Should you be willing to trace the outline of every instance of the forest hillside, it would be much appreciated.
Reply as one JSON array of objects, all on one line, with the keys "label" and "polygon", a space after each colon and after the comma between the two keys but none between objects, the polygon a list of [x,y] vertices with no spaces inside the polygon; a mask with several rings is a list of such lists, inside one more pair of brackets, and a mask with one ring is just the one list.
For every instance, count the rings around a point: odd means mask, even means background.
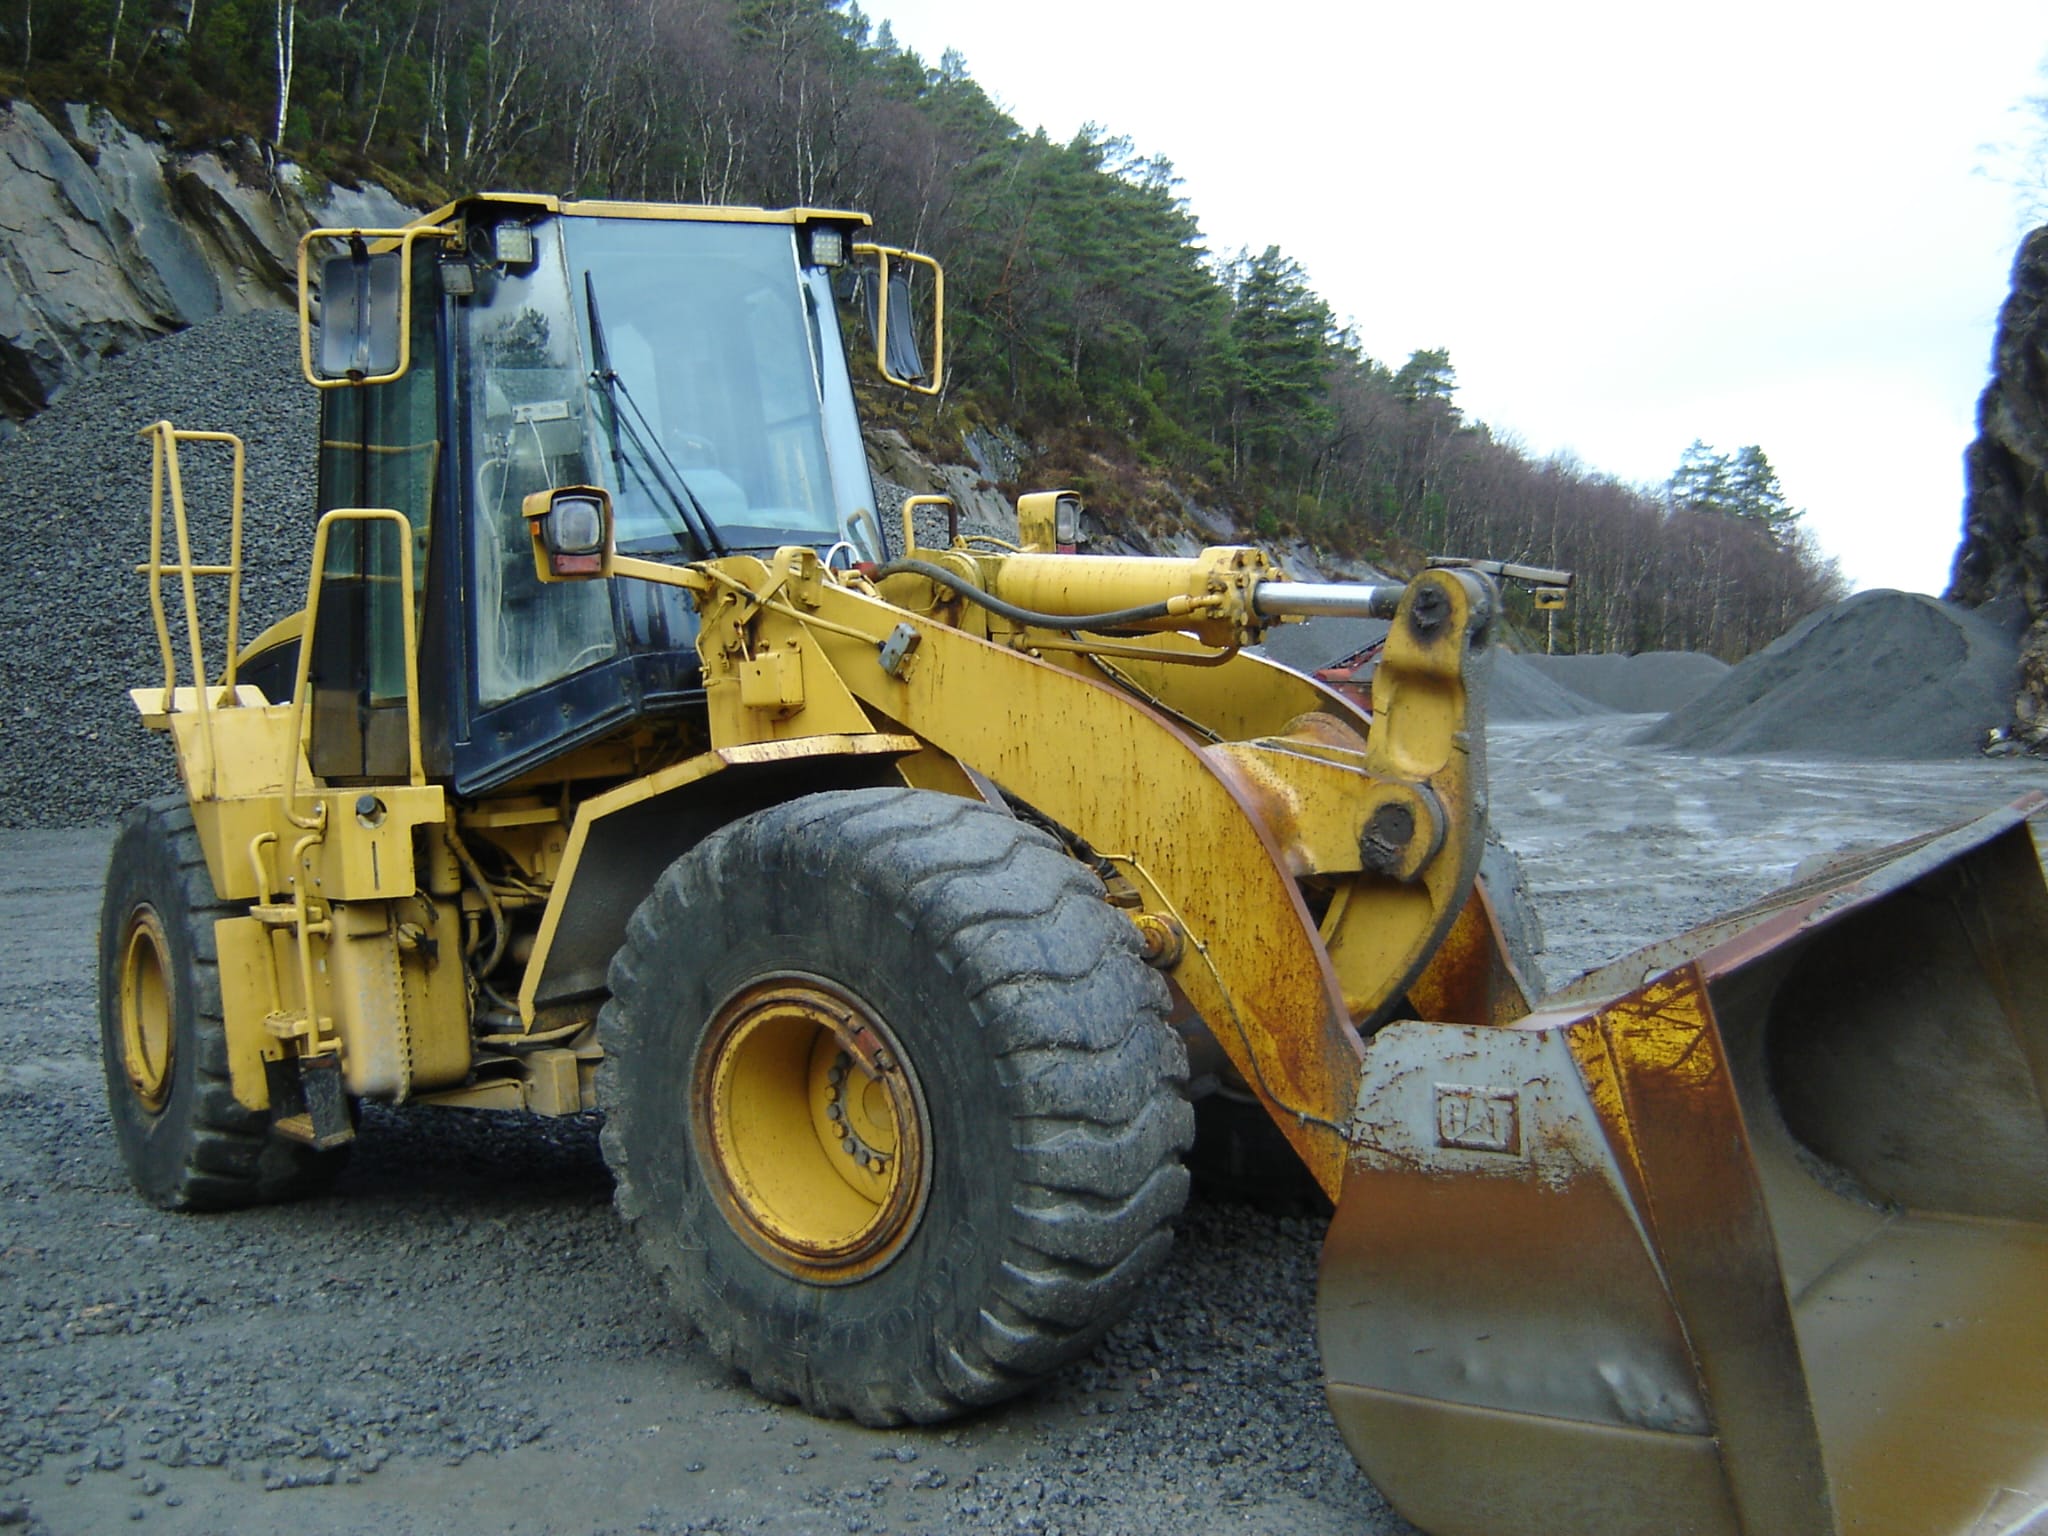
[{"label": "forest hillside", "polygon": [[[1739,659],[1846,590],[1833,564],[1812,547],[1760,447],[1721,452],[1696,443],[1665,486],[1631,486],[1567,458],[1534,459],[1460,409],[1454,361],[1439,349],[1373,359],[1283,250],[1211,251],[1167,161],[1095,127],[1064,143],[1027,131],[997,106],[953,54],[928,64],[837,0],[0,0],[0,89],[80,136],[92,103],[176,154],[207,153],[246,176],[388,193],[420,209],[465,189],[521,187],[580,196],[863,208],[885,240],[931,252],[947,267],[948,389],[928,405],[875,395],[874,417],[929,453],[955,457],[964,431],[1001,425],[1028,446],[1007,489],[1058,484],[1077,489],[1104,520],[1142,525],[1197,503],[1241,532],[1404,568],[1435,552],[1571,567],[1581,582],[1558,641],[1575,650],[1691,649]],[[194,191],[188,176],[169,181],[174,199]]]}]

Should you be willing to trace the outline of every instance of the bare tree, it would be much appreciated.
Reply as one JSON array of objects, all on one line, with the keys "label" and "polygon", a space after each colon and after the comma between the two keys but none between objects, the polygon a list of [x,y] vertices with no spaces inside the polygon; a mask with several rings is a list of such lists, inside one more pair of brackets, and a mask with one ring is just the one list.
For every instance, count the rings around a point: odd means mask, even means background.
[{"label": "bare tree", "polygon": [[468,84],[459,157],[469,180],[478,185],[492,183],[506,158],[540,126],[540,112],[551,96],[543,81],[531,81],[539,39],[533,21],[531,0],[490,0],[485,12],[477,77]]},{"label": "bare tree", "polygon": [[276,48],[277,108],[271,143],[274,148],[281,148],[289,110],[292,79],[295,57],[296,0],[276,0]]},{"label": "bare tree", "polygon": [[404,38],[395,48],[387,44],[383,49],[377,90],[359,146],[362,151],[368,152],[384,107],[392,63],[397,59],[409,57],[424,5],[424,0],[415,0]]},{"label": "bare tree", "polygon": [[116,0],[115,11],[109,28],[106,53],[102,72],[110,77],[113,72],[118,41],[125,21],[126,0]]}]

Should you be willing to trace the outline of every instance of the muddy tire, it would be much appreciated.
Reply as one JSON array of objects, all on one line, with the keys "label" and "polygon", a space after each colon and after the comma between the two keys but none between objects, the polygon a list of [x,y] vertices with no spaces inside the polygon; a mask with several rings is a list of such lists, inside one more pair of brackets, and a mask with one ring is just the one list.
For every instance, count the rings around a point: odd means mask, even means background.
[{"label": "muddy tire", "polygon": [[188,805],[182,797],[167,797],[131,809],[119,831],[110,860],[100,919],[99,998],[102,1050],[110,1113],[123,1162],[136,1189],[152,1204],[165,1209],[227,1209],[303,1197],[326,1190],[346,1160],[346,1148],[322,1153],[270,1134],[267,1115],[238,1104],[231,1091],[214,932],[215,920],[242,914],[242,905],[217,902]]},{"label": "muddy tire", "polygon": [[872,1425],[938,1421],[1017,1393],[1090,1349],[1165,1258],[1188,1185],[1179,1157],[1191,1139],[1184,1046],[1165,1023],[1166,987],[1141,960],[1133,925],[1103,902],[1100,884],[1045,834],[979,804],[933,793],[887,788],[813,795],[740,819],[675,862],[637,912],[611,969],[599,1090],[618,1207],[674,1303],[722,1360],[767,1397]]}]

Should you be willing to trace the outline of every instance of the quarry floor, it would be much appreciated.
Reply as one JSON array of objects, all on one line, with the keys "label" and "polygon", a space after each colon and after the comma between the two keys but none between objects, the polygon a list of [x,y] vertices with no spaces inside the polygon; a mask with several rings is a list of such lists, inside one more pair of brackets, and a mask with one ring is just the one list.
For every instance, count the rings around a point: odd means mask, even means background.
[{"label": "quarry floor", "polygon": [[[872,1432],[771,1408],[730,1382],[671,1321],[615,1225],[592,1123],[375,1112],[336,1194],[301,1206],[204,1218],[157,1213],[130,1193],[106,1127],[92,1000],[94,928],[107,831],[0,831],[0,1524],[68,1536],[109,1531],[341,1533],[850,1532],[1405,1532],[1338,1443],[1321,1401],[1311,1319],[1319,1221],[1211,1200],[1192,1205],[1167,1273],[1092,1359],[1028,1398],[941,1430]],[[1897,839],[2048,786],[2048,765],[2023,760],[1893,764],[1707,758],[1629,747],[1638,718],[1497,727],[1491,738],[1494,825],[1521,858],[1547,938],[1550,982],[1770,890],[1810,857]]]}]

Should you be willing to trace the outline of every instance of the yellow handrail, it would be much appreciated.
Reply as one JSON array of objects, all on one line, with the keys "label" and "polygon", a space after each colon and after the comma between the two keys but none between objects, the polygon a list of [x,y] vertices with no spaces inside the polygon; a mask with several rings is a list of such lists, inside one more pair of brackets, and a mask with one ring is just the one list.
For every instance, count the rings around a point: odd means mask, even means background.
[{"label": "yellow handrail", "polygon": [[900,558],[909,559],[918,547],[915,526],[915,514],[917,510],[929,506],[945,508],[948,516],[949,548],[958,536],[958,513],[952,498],[945,495],[927,494],[906,497],[900,510],[903,527],[903,548]]},{"label": "yellow handrail", "polygon": [[[173,713],[178,668],[162,591],[163,576],[173,574],[180,576],[195,697],[203,743],[206,783],[192,786],[196,798],[209,798],[213,791],[215,770],[211,710],[196,594],[197,576],[225,576],[228,580],[225,660],[220,686],[222,707],[232,707],[237,701],[235,692],[246,450],[242,439],[231,433],[181,430],[161,419],[137,433],[152,444],[152,478],[149,561],[135,569],[148,577],[151,611],[164,663],[164,713]],[[178,448],[179,442],[228,443],[233,450],[229,556],[227,565],[194,563]],[[163,498],[168,483],[177,555],[176,564],[163,563]]]}]

